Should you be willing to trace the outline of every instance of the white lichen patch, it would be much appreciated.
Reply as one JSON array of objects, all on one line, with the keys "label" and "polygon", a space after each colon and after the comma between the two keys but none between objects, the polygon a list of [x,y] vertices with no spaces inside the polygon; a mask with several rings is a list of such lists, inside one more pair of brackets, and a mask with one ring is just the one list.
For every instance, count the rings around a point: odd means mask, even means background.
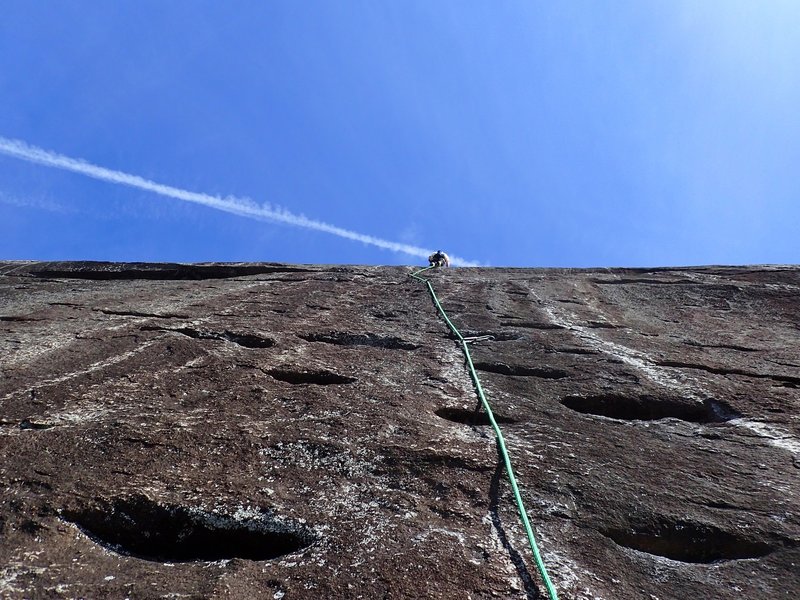
[{"label": "white lichen patch", "polygon": [[296,442],[279,442],[272,446],[259,450],[261,457],[273,459],[272,468],[298,468],[309,470],[333,471],[345,474],[349,478],[366,475],[370,472],[373,461],[368,460],[366,448],[359,448],[354,452],[349,448],[315,443],[308,441],[298,441]]},{"label": "white lichen patch", "polygon": [[541,307],[551,323],[570,330],[588,346],[593,349],[622,361],[642,373],[653,382],[669,389],[680,392],[689,398],[699,400],[696,390],[685,382],[685,378],[671,369],[657,366],[648,354],[609,340],[605,340],[591,329],[574,324],[577,318],[573,313],[563,310],[559,311],[553,306],[542,300],[532,288],[531,293],[540,303]]},{"label": "white lichen patch", "polygon": [[16,366],[32,362],[52,352],[58,351],[75,342],[75,337],[72,332],[49,331],[31,332],[26,335],[26,343],[10,345],[6,339],[2,343],[3,362],[7,367]]},{"label": "white lichen patch", "polygon": [[467,547],[467,539],[464,533],[462,532],[436,527],[431,527],[416,535],[413,539],[416,542],[426,541],[431,535],[437,535],[449,537],[455,539],[462,546]]},{"label": "white lichen patch", "polygon": [[549,544],[544,558],[549,577],[560,595],[577,600],[607,600],[608,597],[601,594],[596,589],[602,580],[591,572],[587,570],[585,566],[579,565],[564,553],[556,550]]},{"label": "white lichen patch", "polygon": [[760,437],[766,440],[769,444],[781,449],[786,450],[796,456],[800,456],[800,440],[788,433],[775,426],[743,418],[729,420],[729,424],[745,428],[755,433]]},{"label": "white lichen patch", "polygon": [[[141,344],[132,350],[92,363],[82,369],[68,373],[58,377],[40,381],[36,383],[35,388],[42,388],[66,382],[81,376],[97,372],[109,367],[125,361],[146,350],[158,340],[151,340]],[[34,387],[29,387],[16,390],[1,398],[0,401],[7,400],[17,396],[30,394]]]},{"label": "white lichen patch", "polygon": [[40,575],[46,572],[48,568],[31,566],[29,562],[24,562],[12,561],[7,566],[0,569],[0,596],[14,593],[23,592],[25,588],[20,588],[15,582],[19,577],[31,574]]},{"label": "white lichen patch", "polygon": [[47,415],[45,421],[50,424],[57,425],[71,425],[84,424],[92,421],[96,421],[100,420],[110,413],[111,410],[93,405],[79,406],[69,410]]}]

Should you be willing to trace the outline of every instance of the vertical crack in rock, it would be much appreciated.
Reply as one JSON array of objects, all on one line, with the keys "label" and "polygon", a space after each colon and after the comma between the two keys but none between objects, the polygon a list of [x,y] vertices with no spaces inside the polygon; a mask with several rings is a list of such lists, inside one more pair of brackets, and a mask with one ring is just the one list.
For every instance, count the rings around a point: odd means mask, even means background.
[{"label": "vertical crack in rock", "polygon": [[250,510],[232,515],[213,513],[181,506],[161,505],[141,496],[119,499],[90,508],[63,511],[62,517],[79,527],[89,538],[106,548],[118,553],[157,562],[215,561],[225,559],[240,558],[260,561],[272,559],[299,551],[313,544],[317,540],[311,529],[293,521],[278,518],[273,513]]},{"label": "vertical crack in rock", "polygon": [[731,533],[720,529],[712,525],[659,518],[648,524],[627,529],[611,529],[601,532],[619,545],[650,554],[688,563],[710,563],[720,561],[763,557],[776,549],[766,542],[749,540],[738,533]]},{"label": "vertical crack in rock", "polygon": [[671,417],[691,422],[704,423],[718,423],[728,421],[743,416],[722,401],[707,399],[702,404],[691,400],[669,397],[660,397],[643,395],[635,396],[609,393],[585,396],[567,396],[560,401],[563,405],[580,413],[596,415],[623,420],[655,420]]}]

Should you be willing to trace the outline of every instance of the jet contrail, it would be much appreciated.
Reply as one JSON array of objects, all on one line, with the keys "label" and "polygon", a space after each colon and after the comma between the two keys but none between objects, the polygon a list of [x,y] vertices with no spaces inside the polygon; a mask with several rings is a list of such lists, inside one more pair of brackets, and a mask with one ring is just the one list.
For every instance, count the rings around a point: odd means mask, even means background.
[{"label": "jet contrail", "polygon": [[[427,258],[433,251],[416,246],[394,242],[349,230],[295,214],[285,209],[267,204],[260,205],[248,199],[229,196],[224,198],[185,190],[157,183],[138,176],[98,166],[79,159],[72,158],[29,145],[22,141],[0,137],[0,153],[33,163],[77,173],[99,180],[125,185],[183,201],[200,204],[215,209],[254,219],[273,221],[324,232],[343,238],[361,242],[381,248],[421,258]],[[477,266],[477,263],[451,255],[452,264],[459,266]]]}]

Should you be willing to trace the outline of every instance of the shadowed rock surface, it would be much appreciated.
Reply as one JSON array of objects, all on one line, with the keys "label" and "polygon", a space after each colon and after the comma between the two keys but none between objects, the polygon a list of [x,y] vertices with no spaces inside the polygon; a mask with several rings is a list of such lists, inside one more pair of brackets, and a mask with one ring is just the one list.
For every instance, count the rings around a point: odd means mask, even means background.
[{"label": "shadowed rock surface", "polygon": [[[248,264],[0,263],[0,598],[545,598],[485,416],[479,408],[460,350],[439,317],[424,286],[408,277],[410,268]],[[449,269],[430,273],[443,305],[464,335],[488,336],[470,346],[485,390],[499,417],[549,574],[563,600],[800,598],[800,268],[786,267],[662,269]]]}]

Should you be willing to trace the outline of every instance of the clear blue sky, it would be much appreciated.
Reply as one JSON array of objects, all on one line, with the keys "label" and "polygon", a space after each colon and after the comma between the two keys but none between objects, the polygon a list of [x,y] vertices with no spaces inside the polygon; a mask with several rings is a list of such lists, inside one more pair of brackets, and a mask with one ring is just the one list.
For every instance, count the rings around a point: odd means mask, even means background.
[{"label": "clear blue sky", "polygon": [[[0,27],[0,136],[184,190],[265,202],[319,221],[383,239],[446,251],[491,266],[621,266],[800,262],[800,3],[796,0],[539,1],[263,2],[13,0],[4,2]],[[306,228],[248,218],[0,154],[0,259],[77,259],[171,261],[280,261],[310,263],[415,264],[419,259]]]}]

